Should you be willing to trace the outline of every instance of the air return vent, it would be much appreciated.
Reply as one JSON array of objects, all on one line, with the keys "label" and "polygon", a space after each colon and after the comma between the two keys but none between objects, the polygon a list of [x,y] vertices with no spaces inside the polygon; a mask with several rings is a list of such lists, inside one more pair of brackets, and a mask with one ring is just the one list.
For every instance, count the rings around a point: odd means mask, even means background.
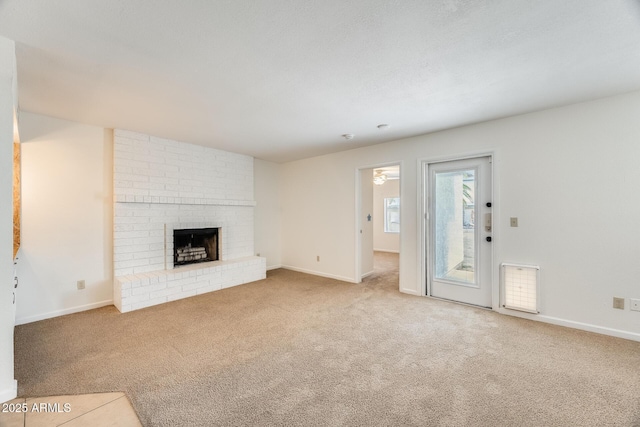
[{"label": "air return vent", "polygon": [[503,286],[503,305],[505,308],[538,314],[539,288],[539,266],[522,265],[503,263],[501,266],[501,274]]}]

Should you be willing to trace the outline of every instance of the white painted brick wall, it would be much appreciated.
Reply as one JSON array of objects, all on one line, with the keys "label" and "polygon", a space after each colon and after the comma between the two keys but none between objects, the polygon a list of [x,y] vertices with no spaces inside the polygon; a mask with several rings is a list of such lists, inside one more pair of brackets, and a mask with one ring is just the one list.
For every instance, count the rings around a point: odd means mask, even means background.
[{"label": "white painted brick wall", "polygon": [[114,276],[119,276],[154,271],[166,268],[173,268],[173,229],[216,227],[221,228],[220,249],[220,260],[227,260],[254,255],[253,230],[253,206],[186,205],[142,203],[116,203],[114,214]]},{"label": "white painted brick wall", "polygon": [[219,200],[253,202],[253,157],[243,155],[122,130],[114,130],[114,193],[117,201],[162,203],[159,198],[168,198],[163,203],[209,204],[213,201]]},{"label": "white painted brick wall", "polygon": [[[248,265],[246,274],[234,267],[235,272],[203,277],[192,283],[180,283],[180,290],[158,283],[173,267],[173,228],[221,227],[220,257],[223,262],[252,257],[254,252],[253,231],[253,161],[251,157],[122,130],[114,130],[114,274],[116,281],[114,288],[114,302],[122,312],[200,293],[205,289],[215,290],[230,284],[246,283],[248,278],[262,279],[267,266],[260,267],[264,262]],[[227,264],[221,263],[221,271],[227,271]],[[144,291],[134,290],[138,286],[144,286]],[[204,271],[209,267],[195,267]],[[179,272],[186,266],[172,271]]]}]

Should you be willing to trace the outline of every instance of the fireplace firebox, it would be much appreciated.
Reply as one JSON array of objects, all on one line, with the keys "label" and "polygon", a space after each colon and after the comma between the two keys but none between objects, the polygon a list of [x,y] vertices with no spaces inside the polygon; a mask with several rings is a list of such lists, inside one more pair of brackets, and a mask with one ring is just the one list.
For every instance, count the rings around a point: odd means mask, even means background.
[{"label": "fireplace firebox", "polygon": [[174,267],[188,264],[213,261],[219,260],[218,252],[219,228],[200,228],[198,229],[174,229],[173,233],[174,251]]}]

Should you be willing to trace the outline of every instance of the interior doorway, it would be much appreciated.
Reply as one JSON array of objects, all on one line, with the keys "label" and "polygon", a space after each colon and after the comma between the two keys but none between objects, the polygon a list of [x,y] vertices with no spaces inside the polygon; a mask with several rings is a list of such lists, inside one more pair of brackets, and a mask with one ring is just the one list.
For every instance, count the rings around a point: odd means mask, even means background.
[{"label": "interior doorway", "polygon": [[[358,184],[357,222],[356,226],[358,247],[357,256],[356,276],[359,282],[371,278],[375,280],[375,276],[397,277],[395,286],[399,288],[399,259],[401,234],[400,213],[400,164],[387,164],[359,169],[357,174]],[[395,271],[395,275],[389,273]]]},{"label": "interior doorway", "polygon": [[427,258],[426,263],[427,295],[484,307],[492,307],[492,178],[491,168],[492,160],[490,156],[461,159],[426,164],[425,184],[426,216],[426,236]]}]

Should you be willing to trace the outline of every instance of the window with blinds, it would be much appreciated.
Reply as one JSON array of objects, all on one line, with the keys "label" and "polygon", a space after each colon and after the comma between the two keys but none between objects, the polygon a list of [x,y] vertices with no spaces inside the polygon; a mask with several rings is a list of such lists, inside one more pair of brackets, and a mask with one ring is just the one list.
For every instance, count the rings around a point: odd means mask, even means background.
[{"label": "window with blinds", "polygon": [[501,263],[504,297],[504,307],[506,308],[533,313],[538,313],[539,289],[539,266],[534,266],[513,264]]}]

